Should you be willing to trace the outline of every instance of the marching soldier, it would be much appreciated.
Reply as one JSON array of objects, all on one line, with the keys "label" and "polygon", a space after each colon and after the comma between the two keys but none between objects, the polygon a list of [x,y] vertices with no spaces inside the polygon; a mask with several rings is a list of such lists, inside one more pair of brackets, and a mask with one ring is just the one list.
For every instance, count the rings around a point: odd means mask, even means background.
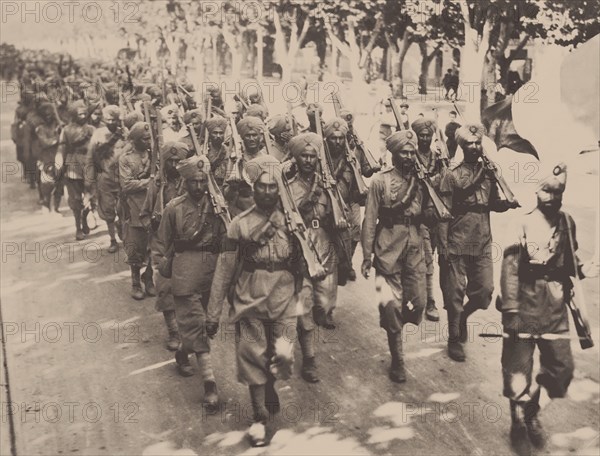
[{"label": "marching soldier", "polygon": [[293,247],[293,240],[286,228],[285,214],[278,208],[279,190],[274,175],[280,162],[267,155],[255,159],[249,164],[253,169],[254,205],[233,219],[227,233],[225,245],[218,261],[208,308],[207,333],[213,337],[217,332],[223,305],[231,286],[229,317],[236,327],[236,351],[238,380],[248,386],[253,412],[253,423],[248,432],[253,446],[265,446],[265,426],[269,416],[269,407],[273,413],[279,411],[279,400],[275,387],[276,378],[289,378],[292,364],[293,342],[287,336],[296,330],[296,306],[295,275],[300,269],[300,263]]},{"label": "marching soldier", "polygon": [[275,140],[272,142],[274,155],[280,162],[283,162],[290,158],[287,146],[293,135],[292,132],[292,126],[289,125],[288,116],[279,114],[274,116],[268,121],[267,125],[270,133]]},{"label": "marching soldier", "polygon": [[177,116],[178,108],[177,104],[169,104],[161,109],[161,116],[165,124],[163,130],[164,142],[179,141],[187,134],[187,130],[180,123]]},{"label": "marching soldier", "polygon": [[386,331],[392,360],[389,375],[392,381],[402,383],[406,381],[402,345],[402,331],[405,324],[410,323],[419,325],[425,305],[425,275],[426,269],[423,245],[423,238],[420,227],[424,215],[431,216],[430,209],[424,209],[424,195],[421,185],[413,171],[417,150],[417,135],[408,129],[391,134],[385,145],[392,155],[393,166],[377,174],[371,182],[366,203],[361,242],[363,251],[363,260],[361,271],[364,277],[368,278],[371,267],[375,267],[376,273],[375,281],[379,304],[380,326]]},{"label": "marching soldier", "polygon": [[[187,111],[183,115],[183,121],[186,126],[191,125],[195,135],[199,142],[201,139],[202,130],[204,123],[203,114],[200,109],[196,109]],[[187,133],[186,135],[182,137],[179,141],[187,145],[190,156],[195,154],[194,143],[192,138],[188,129],[186,129]]]},{"label": "marching soldier", "polygon": [[[512,424],[510,433],[511,443],[519,454],[529,453],[529,442],[538,448],[544,446],[545,435],[538,417],[541,388],[545,388],[550,398],[564,397],[573,376],[574,364],[570,346],[568,313],[566,301],[570,299],[572,284],[570,277],[593,278],[598,276],[598,264],[591,262],[581,265],[574,253],[577,248],[574,222],[570,215],[561,211],[562,197],[566,184],[566,166],[561,163],[555,167],[554,172],[542,181],[537,191],[537,207],[519,221],[523,222],[515,236],[515,243],[505,250],[501,276],[501,297],[497,301],[497,308],[502,314],[502,321],[507,337],[503,340],[502,365],[504,384],[503,395],[510,400]],[[534,352],[536,345],[540,352],[540,371],[536,378],[536,385],[532,390],[532,373]],[[541,337],[535,339],[520,335],[525,334]]]},{"label": "marching soldier", "polygon": [[[439,189],[441,177],[446,168],[444,162],[438,149],[432,148],[432,142],[437,126],[434,120],[419,118],[410,124],[412,129],[416,134],[418,139],[418,155],[425,170],[435,189]],[[439,321],[439,315],[433,294],[434,254],[437,244],[437,225],[430,228],[423,224],[421,228],[424,241],[425,255],[427,271],[426,276],[426,280],[427,300],[425,314],[427,319],[431,321]]]},{"label": "marching soldier", "polygon": [[[151,238],[150,242],[152,254],[156,256],[157,248],[157,233],[165,205],[185,192],[185,183],[177,170],[177,165],[190,154],[186,144],[181,142],[167,142],[162,146],[160,159],[163,164],[163,176],[154,177],[150,181],[144,204],[140,213],[140,220],[147,230],[151,231]],[[168,333],[166,344],[167,349],[174,352],[179,348],[180,339],[176,320],[174,299],[171,290],[171,280],[158,274],[155,280],[156,284],[157,296],[155,304],[155,309],[163,314]]]},{"label": "marching soldier", "polygon": [[208,157],[211,164],[211,169],[217,185],[222,189],[224,184],[227,173],[227,169],[230,150],[228,146],[224,141],[227,128],[227,120],[219,116],[215,116],[205,121],[206,134],[208,134]]},{"label": "marching soldier", "polygon": [[46,102],[39,107],[40,115],[44,122],[36,127],[35,134],[39,150],[38,157],[38,167],[40,171],[40,177],[39,186],[44,210],[51,212],[58,213],[63,192],[63,185],[58,181],[55,166],[55,161],[60,132],[60,127],[57,123],[53,105]]},{"label": "marching soldier", "polygon": [[[140,213],[144,203],[150,179],[151,158],[149,153],[151,141],[150,125],[144,122],[138,122],[132,126],[129,134],[130,148],[119,157],[119,178],[125,217],[124,222],[125,248],[127,256],[127,262],[130,266],[132,281],[132,298],[139,300],[144,299],[145,295],[156,296],[151,263],[148,256],[148,233],[140,218]],[[148,264],[142,276],[140,276],[141,269],[144,264]],[[144,292],[141,286],[142,278],[144,283]]]},{"label": "marching soldier", "polygon": [[189,353],[195,353],[204,384],[204,403],[211,412],[218,404],[217,386],[212,366],[208,336],[213,334],[208,331],[207,307],[222,237],[227,233],[223,222],[215,213],[208,195],[208,182],[210,170],[210,164],[206,156],[198,155],[181,161],[176,169],[185,181],[186,193],[170,201],[165,208],[161,221],[156,242],[155,260],[160,273],[167,278],[171,277],[171,291],[174,297],[176,319],[181,339],[181,344],[175,356],[179,371],[184,376],[190,375],[191,368],[188,358]]},{"label": "marching soldier", "polygon": [[245,113],[245,117],[256,117],[260,119],[264,122],[266,120],[268,113],[267,115],[267,110],[263,105],[259,104],[252,104],[247,108]]},{"label": "marching soldier", "polygon": [[75,218],[76,232],[76,240],[83,240],[89,232],[84,207],[84,180],[86,169],[88,146],[95,128],[87,123],[88,109],[83,101],[79,100],[71,104],[71,122],[62,130],[56,159],[57,167],[62,170],[62,174],[67,188],[69,206],[73,212]]},{"label": "marching soldier", "polygon": [[115,253],[118,249],[118,244],[116,239],[117,229],[117,203],[120,190],[118,168],[119,158],[125,147],[124,133],[120,125],[120,111],[117,105],[108,105],[103,109],[102,116],[106,125],[95,131],[90,141],[88,153],[85,180],[86,178],[86,190],[95,195],[98,205],[98,215],[106,222],[110,239],[109,253]]},{"label": "marching soldier", "polygon": [[[440,194],[455,220],[450,223],[439,224],[440,244],[440,282],[449,325],[448,354],[451,359],[462,363],[466,358],[463,345],[468,340],[467,319],[476,310],[489,308],[493,291],[493,267],[491,247],[490,211],[503,212],[516,206],[501,198],[497,183],[494,177],[480,160],[482,151],[483,126],[479,124],[467,124],[456,131],[456,138],[464,153],[464,160],[455,168],[444,174],[440,186]],[[469,301],[463,305],[465,294]]]},{"label": "marching soldier", "polygon": [[289,149],[292,156],[295,160],[298,171],[294,178],[290,181],[290,186],[294,199],[306,225],[308,236],[316,247],[319,257],[323,259],[323,265],[329,273],[323,280],[315,280],[305,275],[301,292],[299,297],[304,313],[298,317],[298,337],[303,357],[301,376],[305,381],[315,383],[319,381],[316,368],[315,357],[315,322],[313,318],[313,308],[330,309],[336,306],[338,282],[337,256],[331,234],[335,229],[332,205],[323,187],[322,179],[317,172],[318,160],[318,154],[322,153],[322,140],[316,133],[302,133],[289,141]]}]

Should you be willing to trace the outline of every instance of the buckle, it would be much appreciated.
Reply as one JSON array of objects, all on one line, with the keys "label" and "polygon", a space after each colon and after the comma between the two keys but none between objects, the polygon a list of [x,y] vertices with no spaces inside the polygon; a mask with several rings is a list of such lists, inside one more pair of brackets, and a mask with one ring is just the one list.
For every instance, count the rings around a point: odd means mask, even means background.
[{"label": "buckle", "polygon": [[320,223],[318,219],[313,219],[311,223],[312,224],[312,228],[316,229],[320,228]]}]

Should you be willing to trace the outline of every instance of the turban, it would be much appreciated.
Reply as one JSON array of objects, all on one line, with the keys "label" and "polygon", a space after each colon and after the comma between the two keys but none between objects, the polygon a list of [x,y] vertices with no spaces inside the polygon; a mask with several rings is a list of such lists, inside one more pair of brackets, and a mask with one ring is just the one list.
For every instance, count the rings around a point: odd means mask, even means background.
[{"label": "turban", "polygon": [[347,122],[343,119],[338,117],[336,117],[326,122],[323,128],[323,135],[327,138],[339,130],[345,137],[348,131],[348,126]]},{"label": "turban", "polygon": [[432,135],[436,131],[437,127],[435,120],[427,119],[423,117],[420,117],[413,121],[411,125],[411,129],[418,135],[423,131],[428,130]]},{"label": "turban", "polygon": [[135,123],[140,122],[144,120],[143,116],[138,112],[136,111],[132,111],[125,116],[123,121],[126,128],[131,129],[131,128]]},{"label": "turban", "polygon": [[252,130],[256,130],[260,135],[264,127],[264,123],[260,118],[249,116],[251,117],[246,117],[241,120],[237,123],[237,129],[239,133],[242,137],[244,136]]},{"label": "turban", "polygon": [[544,191],[557,192],[563,193],[565,189],[566,185],[567,175],[567,165],[561,162],[554,167],[550,175],[547,176],[540,180],[536,193],[540,191]]},{"label": "turban", "polygon": [[77,115],[78,110],[83,109],[87,110],[87,106],[84,101],[80,100],[71,103],[69,107],[69,112],[73,115]]},{"label": "turban", "polygon": [[409,104],[405,102],[404,102],[400,104],[400,108],[401,107],[409,108]]},{"label": "turban", "polygon": [[136,122],[132,127],[129,133],[129,138],[133,141],[135,141],[142,138],[145,132],[146,131],[150,129],[150,126],[145,122]]},{"label": "turban", "polygon": [[286,115],[279,114],[272,117],[268,122],[268,128],[271,134],[277,136],[284,132],[289,128],[288,123],[288,119]]},{"label": "turban", "polygon": [[470,142],[474,142],[482,139],[484,133],[484,129],[483,125],[479,124],[466,124],[456,130],[455,134],[455,138],[458,144],[462,147],[465,143]]},{"label": "turban", "polygon": [[249,161],[244,168],[244,179],[250,184],[254,184],[259,179],[262,174],[267,173],[272,177],[277,172],[281,173],[281,163],[275,157],[268,155],[261,155]]},{"label": "turban", "polygon": [[186,125],[187,124],[191,123],[194,118],[199,118],[201,123],[203,120],[203,114],[201,110],[200,109],[196,109],[194,110],[186,111],[183,116],[183,121]]},{"label": "turban", "polygon": [[386,143],[386,148],[392,153],[397,152],[406,145],[410,145],[416,150],[418,146],[417,135],[411,130],[403,130],[394,133],[387,138]]},{"label": "turban", "polygon": [[288,149],[294,158],[298,156],[305,150],[307,146],[313,147],[317,153],[321,153],[320,152],[322,145],[322,138],[315,133],[310,132],[304,133],[294,137],[289,141],[288,145]]},{"label": "turban", "polygon": [[162,108],[160,111],[162,117],[171,117],[175,115],[177,113],[178,109],[177,105],[173,104],[171,104]]},{"label": "turban", "polygon": [[187,179],[193,179],[199,177],[201,177],[202,173],[207,175],[210,171],[210,162],[208,158],[204,155],[195,155],[191,157],[180,161],[176,168],[182,178]]},{"label": "turban", "polygon": [[267,111],[265,107],[259,104],[252,104],[247,108],[246,112],[246,116],[257,117],[264,119],[267,115]]},{"label": "turban", "polygon": [[340,117],[347,121],[349,123],[351,123],[353,120],[353,115],[351,111],[347,109],[342,109],[340,113]]},{"label": "turban", "polygon": [[172,158],[178,158],[181,160],[186,158],[189,153],[189,149],[186,143],[171,141],[164,144],[161,150],[161,159],[166,161]]},{"label": "turban", "polygon": [[206,129],[207,129],[209,133],[213,131],[216,128],[220,128],[224,130],[226,129],[228,124],[228,120],[220,116],[216,116],[209,119],[205,122]]},{"label": "turban", "polygon": [[120,117],[120,110],[118,106],[114,105],[109,105],[105,107],[104,107],[102,111],[102,115],[105,120],[114,119],[118,120]]}]

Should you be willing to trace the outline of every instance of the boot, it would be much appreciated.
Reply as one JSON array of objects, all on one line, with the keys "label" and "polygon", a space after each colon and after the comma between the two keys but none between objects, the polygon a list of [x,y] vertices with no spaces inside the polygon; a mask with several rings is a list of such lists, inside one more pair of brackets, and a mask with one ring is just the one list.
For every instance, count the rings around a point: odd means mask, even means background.
[{"label": "boot", "polygon": [[[351,281],[356,281],[357,276],[356,272],[352,266],[350,270],[348,273],[348,280]],[[358,243],[357,241],[352,241],[351,246],[351,255],[350,259],[352,259],[356,250]]]},{"label": "boot", "polygon": [[82,230],[81,225],[81,214],[75,211],[74,212],[75,221],[76,229],[76,237],[75,237],[77,241],[85,240],[85,236]]},{"label": "boot", "polygon": [[153,280],[153,271],[151,265],[148,265],[142,276],[146,295],[152,297],[156,296],[156,291],[155,286]]},{"label": "boot", "polygon": [[265,406],[266,398],[265,392],[266,390],[266,385],[250,385],[249,388],[253,413],[253,422],[248,431],[248,436],[253,447],[261,447],[266,445],[266,423],[269,415]]},{"label": "boot", "polygon": [[404,367],[402,347],[402,332],[392,333],[388,331],[387,333],[389,349],[391,356],[391,367],[389,373],[389,378],[396,383],[402,383],[406,382],[406,377]]},{"label": "boot", "polygon": [[463,347],[462,343],[460,341],[460,334],[459,330],[460,320],[461,315],[459,314],[455,315],[454,313],[448,312],[449,337],[448,342],[448,356],[453,360],[459,362],[464,362],[466,358]]},{"label": "boot", "polygon": [[115,226],[114,222],[107,222],[108,233],[110,237],[111,240],[110,245],[108,249],[108,253],[113,253],[117,252],[118,248],[118,244],[116,240],[116,233]]},{"label": "boot", "polygon": [[111,239],[109,248],[107,250],[108,253],[116,253],[118,250],[118,244],[116,240],[117,239]]},{"label": "boot", "polygon": [[546,443],[546,435],[540,421],[539,420],[538,413],[540,409],[539,402],[539,398],[541,390],[538,388],[536,392],[532,396],[531,400],[526,403],[524,407],[525,419],[525,423],[530,441],[536,448],[540,449],[544,447]]},{"label": "boot", "polygon": [[511,400],[510,404],[512,425],[511,423],[510,435],[511,445],[517,455],[522,456],[527,456],[531,454],[531,447],[530,442],[527,436],[527,428],[525,422],[525,417],[523,407],[518,402]]},{"label": "boot", "polygon": [[324,326],[325,329],[329,329],[331,330],[336,329],[336,324],[333,318],[333,309],[326,314],[326,318]]},{"label": "boot", "polygon": [[215,381],[210,380],[204,382],[204,391],[203,404],[207,409],[208,413],[215,413],[218,408],[218,402],[219,400],[217,390],[217,386]]},{"label": "boot", "polygon": [[322,307],[314,305],[312,309],[314,322],[319,326],[324,327],[327,323],[327,315],[325,311]]},{"label": "boot", "polygon": [[476,309],[471,305],[470,300],[464,307],[460,317],[459,324],[459,339],[461,343],[466,343],[468,340],[468,326],[467,321],[470,316]]},{"label": "boot", "polygon": [[270,413],[274,415],[280,411],[280,402],[279,397],[274,385],[275,383],[275,378],[271,375],[269,375],[265,387],[265,406]]},{"label": "boot", "polygon": [[425,313],[427,320],[435,322],[439,321],[439,314],[434,299],[433,301],[433,298],[427,300],[426,311]]},{"label": "boot", "polygon": [[90,233],[90,229],[87,222],[87,215],[89,214],[90,210],[85,208],[82,212],[81,221],[82,226],[82,230],[85,235],[87,235]]},{"label": "boot", "polygon": [[298,339],[303,357],[301,375],[304,380],[310,383],[315,383],[319,382],[319,377],[318,379],[315,358],[315,349],[314,330],[304,330],[300,324],[297,328]]},{"label": "boot", "polygon": [[181,376],[185,377],[189,377],[194,375],[194,371],[189,361],[188,355],[181,350],[177,350],[175,354],[175,358],[177,366],[178,372]]},{"label": "boot", "polygon": [[163,314],[166,324],[168,331],[168,336],[166,342],[166,346],[167,350],[172,351],[176,351],[179,347],[180,342],[180,338],[179,334],[176,320],[175,311],[164,311]]},{"label": "boot", "polygon": [[141,287],[140,270],[140,266],[131,266],[130,269],[131,269],[132,285],[131,297],[136,300],[140,300],[144,299],[144,293]]},{"label": "boot", "polygon": [[320,380],[317,374],[317,370],[316,366],[315,357],[308,358],[303,358],[302,368],[301,373],[302,378],[306,381],[310,383],[316,383],[320,381]]},{"label": "boot", "polygon": [[62,196],[61,195],[57,195],[55,194],[53,198],[53,211],[60,214],[60,209],[59,211]]}]

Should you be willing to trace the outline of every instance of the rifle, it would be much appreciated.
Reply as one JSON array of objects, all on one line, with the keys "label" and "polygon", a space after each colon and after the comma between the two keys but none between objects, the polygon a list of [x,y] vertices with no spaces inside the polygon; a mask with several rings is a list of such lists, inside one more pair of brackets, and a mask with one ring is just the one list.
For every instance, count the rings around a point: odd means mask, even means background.
[{"label": "rifle", "polygon": [[248,110],[249,106],[247,102],[246,102],[241,94],[234,94],[234,97],[233,97],[236,102],[239,102],[244,110]]},{"label": "rifle", "polygon": [[337,117],[344,118],[348,124],[349,128],[348,134],[355,145],[356,149],[360,150],[365,158],[369,169],[364,173],[368,177],[381,170],[381,166],[379,162],[376,161],[373,155],[354,129],[353,124],[353,118],[352,114],[349,114],[345,117],[342,116],[343,105],[337,94],[333,93],[332,98],[335,112]]},{"label": "rifle", "polygon": [[120,88],[118,90],[118,94],[120,113],[120,120],[121,128],[124,134],[125,134],[126,129],[125,127],[124,120],[126,113],[126,109],[124,103],[124,96]]},{"label": "rifle", "polygon": [[[415,155],[415,169],[417,178],[423,183],[430,198],[433,204],[437,218],[441,221],[446,221],[453,218],[451,214],[441,198],[436,191],[427,172],[426,172],[425,167],[420,158],[418,152]],[[397,123],[398,130],[403,131],[403,125],[398,107],[394,99],[390,96],[389,100]]]},{"label": "rifle", "polygon": [[[228,229],[231,221],[231,219],[226,201],[215,180],[212,170],[208,174],[208,188],[209,196],[214,212],[223,222],[226,229]],[[192,140],[196,155],[200,155],[204,152],[201,148],[199,141],[196,135],[192,124],[185,124]]]},{"label": "rifle", "polygon": [[153,127],[154,121],[160,113],[156,112],[152,112],[151,109],[152,109],[151,102],[147,101],[143,103],[143,110],[145,122],[150,126],[151,146],[151,162],[150,177],[155,178],[157,166],[159,159],[158,155],[159,151],[157,147],[158,143],[158,139]]},{"label": "rifle", "polygon": [[320,114],[318,110],[315,113],[315,121],[318,135],[323,139],[323,153],[318,154],[318,157],[322,174],[324,187],[331,201],[332,205],[334,220],[335,224],[338,229],[348,229],[349,210],[340,193],[337,183],[332,174],[333,165],[326,141],[323,136]]},{"label": "rifle", "polygon": [[296,122],[292,113],[292,106],[290,101],[288,99],[287,104],[287,113],[288,121],[292,130],[293,137],[294,135],[295,137],[298,133],[298,127]]},{"label": "rifle", "polygon": [[[323,279],[327,272],[312,241],[307,234],[307,228],[296,205],[288,182],[284,175],[283,167],[278,167],[275,171],[274,176],[279,188],[280,199],[287,226],[290,233],[299,241],[303,256],[306,262],[309,275],[312,279]],[[267,151],[270,146],[270,141],[267,141],[268,133],[264,132]]]},{"label": "rifle", "polygon": [[[131,95],[132,96],[133,96],[135,88],[133,84],[133,82],[129,67],[129,65],[126,65],[125,70],[126,68],[127,79],[128,89]],[[124,96],[124,99],[129,110],[129,111],[133,111],[134,110],[131,101],[130,97],[125,98]]]},{"label": "rifle", "polygon": [[64,121],[60,118],[56,104],[55,100],[50,103],[52,104],[53,112],[57,122],[58,122],[59,127],[62,129],[65,125]]},{"label": "rifle", "polygon": [[[226,180],[228,182],[238,182],[242,181],[242,174],[240,168],[242,164],[243,150],[242,140],[237,130],[233,116],[229,116],[229,122],[232,136],[231,137],[233,145],[229,158],[229,163]],[[207,141],[208,134],[206,134],[205,141]]]},{"label": "rifle", "polygon": [[581,348],[585,349],[593,347],[594,345],[588,320],[584,293],[578,276],[578,271],[577,258],[575,252],[575,246],[573,236],[567,215],[562,213],[566,225],[566,229],[568,237],[569,247],[573,263],[573,268],[574,275],[569,277],[572,285],[570,291],[570,295],[567,301],[567,305],[571,313],[579,340]]},{"label": "rifle", "polygon": [[[520,205],[507,183],[499,172],[497,167],[494,163],[489,157],[482,143],[481,157],[484,166],[493,176],[495,180],[498,184],[507,201],[515,207],[520,207]],[[464,119],[461,113],[458,109],[455,103],[453,103],[456,112]]]}]

